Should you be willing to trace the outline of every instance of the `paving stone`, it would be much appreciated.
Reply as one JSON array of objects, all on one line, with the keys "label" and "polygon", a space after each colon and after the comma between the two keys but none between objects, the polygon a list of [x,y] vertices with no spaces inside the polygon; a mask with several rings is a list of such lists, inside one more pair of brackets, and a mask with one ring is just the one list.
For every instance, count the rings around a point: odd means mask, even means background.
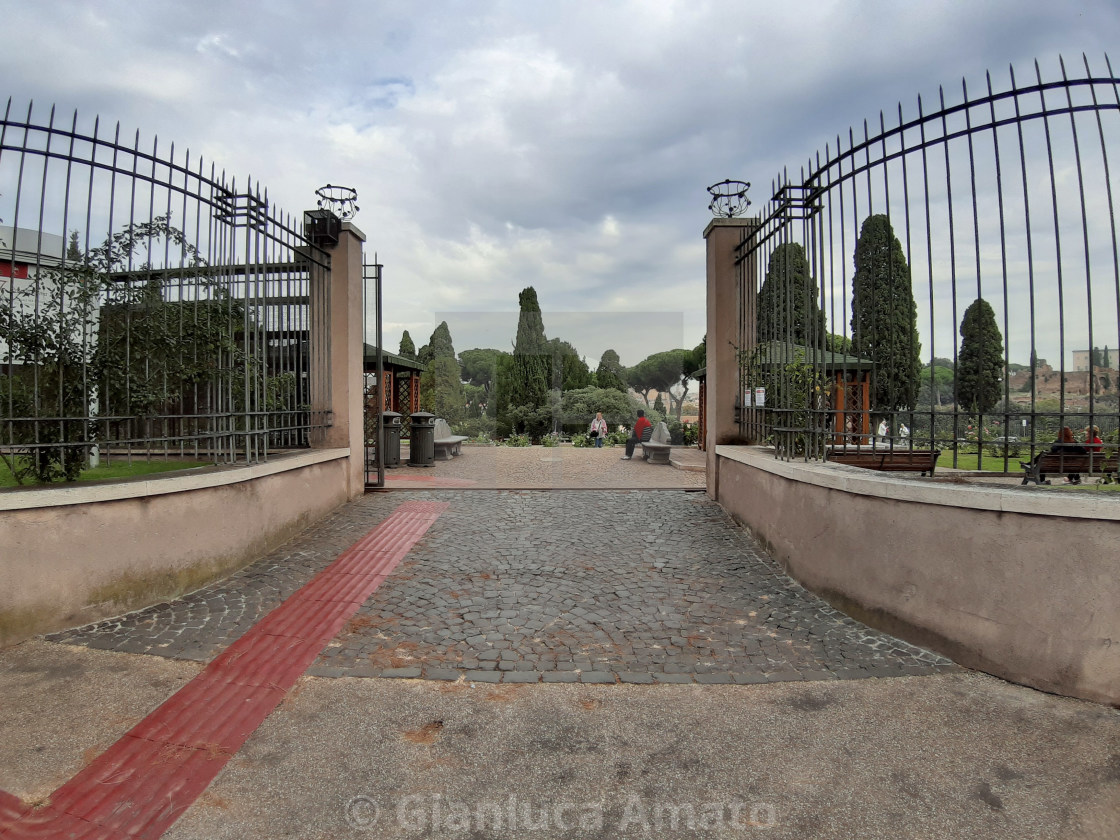
[{"label": "paving stone", "polygon": [[620,672],[618,675],[619,680],[624,683],[639,684],[650,684],[654,682],[654,676],[652,673],[634,672]]},{"label": "paving stone", "polygon": [[542,673],[542,681],[546,683],[575,683],[579,681],[579,675],[573,671],[546,671]]},{"label": "paving stone", "polygon": [[469,671],[464,676],[466,681],[470,682],[491,683],[497,683],[501,681],[502,673],[495,671]]},{"label": "paving stone", "polygon": [[514,671],[505,674],[502,681],[505,683],[536,683],[541,681],[542,672],[532,671]]},{"label": "paving stone", "polygon": [[423,678],[431,680],[456,681],[461,676],[461,672],[454,669],[425,668],[423,672]]},{"label": "paving stone", "polygon": [[421,667],[405,667],[403,668],[392,668],[384,670],[380,675],[385,678],[421,678]]},{"label": "paving stone", "polygon": [[614,674],[608,672],[596,671],[588,671],[580,674],[580,681],[584,683],[595,684],[613,684],[617,682]]}]

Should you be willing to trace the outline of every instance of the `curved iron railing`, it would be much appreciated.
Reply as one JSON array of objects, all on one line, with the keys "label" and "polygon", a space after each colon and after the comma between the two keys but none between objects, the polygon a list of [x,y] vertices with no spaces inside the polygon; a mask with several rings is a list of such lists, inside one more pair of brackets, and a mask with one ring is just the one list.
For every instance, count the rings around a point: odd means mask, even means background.
[{"label": "curved iron railing", "polygon": [[[793,177],[786,170],[772,182],[772,196],[737,251],[742,307],[740,335],[744,437],[775,442],[782,456],[824,457],[833,447],[937,448],[952,456],[953,466],[1019,471],[1019,462],[1048,447],[1069,426],[1080,444],[1100,436],[1105,450],[1116,447],[1120,413],[1120,270],[1111,168],[1120,149],[1120,83],[1105,56],[1101,74],[1082,56],[1083,73],[1071,74],[1064,60],[1049,78],[1035,62],[1031,79],[1023,83],[1012,68],[1002,85],[987,74],[983,91],[973,94],[963,80],[958,98],[941,89],[935,111],[918,98],[915,115],[880,113],[877,129],[865,124],[830,143]],[[766,389],[765,406],[757,406],[759,389]]]},{"label": "curved iron railing", "polygon": [[70,476],[93,457],[172,455],[221,462],[264,459],[270,450],[303,446],[330,422],[326,307],[328,256],[304,236],[302,224],[270,206],[266,190],[251,179],[242,184],[188,152],[122,135],[119,124],[106,130],[100,120],[59,119],[54,108],[41,119],[32,104],[18,111],[10,98],[0,120],[0,453],[9,472],[42,479]]}]

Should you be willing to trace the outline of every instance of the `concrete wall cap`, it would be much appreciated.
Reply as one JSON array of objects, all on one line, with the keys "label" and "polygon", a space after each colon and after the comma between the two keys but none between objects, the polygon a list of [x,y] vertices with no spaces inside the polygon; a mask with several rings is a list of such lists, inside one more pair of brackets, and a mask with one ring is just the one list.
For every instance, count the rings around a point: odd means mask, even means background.
[{"label": "concrete wall cap", "polygon": [[927,478],[911,478],[894,473],[885,473],[832,463],[777,460],[769,447],[718,445],[716,455],[781,477],[830,489],[900,501],[1031,515],[1120,521],[1120,505],[1115,497],[1099,498],[1082,493],[1055,493],[1042,491],[932,482]]},{"label": "concrete wall cap", "polygon": [[278,457],[267,462],[223,470],[166,476],[159,478],[110,484],[74,484],[34,489],[16,490],[0,493],[0,511],[9,511],[94,503],[167,494],[235,484],[328,461],[349,458],[350,449],[316,449]]}]

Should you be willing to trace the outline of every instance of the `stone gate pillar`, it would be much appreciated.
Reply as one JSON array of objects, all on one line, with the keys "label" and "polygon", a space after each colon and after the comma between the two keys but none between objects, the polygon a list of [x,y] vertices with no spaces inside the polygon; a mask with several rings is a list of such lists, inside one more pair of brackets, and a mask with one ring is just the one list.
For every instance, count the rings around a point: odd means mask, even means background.
[{"label": "stone gate pillar", "polygon": [[350,222],[342,222],[338,244],[326,249],[331,257],[329,311],[326,321],[329,328],[330,360],[330,393],[329,406],[334,420],[316,445],[326,448],[347,448],[351,451],[348,463],[348,496],[352,499],[363,494],[365,483],[365,467],[363,421],[364,380],[363,367],[364,326],[363,321],[363,246],[366,236]]},{"label": "stone gate pillar", "polygon": [[716,218],[711,220],[703,234],[706,241],[707,331],[706,406],[706,439],[707,493],[717,501],[719,480],[716,446],[743,442],[734,415],[735,400],[740,393],[737,348],[751,348],[755,341],[755,325],[753,317],[745,317],[746,313],[754,313],[757,281],[755,261],[749,258],[740,266],[736,266],[737,248],[758,225],[758,219],[738,218]]}]

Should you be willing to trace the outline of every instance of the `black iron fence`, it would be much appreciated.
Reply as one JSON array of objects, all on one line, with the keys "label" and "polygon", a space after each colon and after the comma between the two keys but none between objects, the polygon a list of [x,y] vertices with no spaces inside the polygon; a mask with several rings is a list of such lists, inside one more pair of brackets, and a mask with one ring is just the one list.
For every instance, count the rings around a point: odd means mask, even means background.
[{"label": "black iron fence", "polygon": [[773,442],[782,457],[825,457],[832,448],[936,448],[951,456],[954,467],[1019,470],[1018,461],[1047,448],[1068,426],[1077,442],[1115,450],[1120,416],[1120,269],[1111,170],[1120,151],[1120,82],[1106,57],[1096,68],[1084,57],[1075,70],[1062,62],[1048,77],[1036,63],[1026,79],[1013,68],[1000,82],[988,76],[982,90],[942,91],[933,106],[920,100],[909,114],[902,107],[827,144],[795,177],[784,171],[772,184],[772,196],[738,250],[740,292],[741,432],[746,439]]},{"label": "black iron fence", "polygon": [[330,422],[327,331],[328,256],[304,237],[302,226],[270,206],[266,192],[255,182],[240,184],[188,152],[122,135],[119,125],[106,131],[100,122],[37,114],[31,105],[18,113],[10,99],[0,122],[0,454],[3,468],[18,478],[73,478],[94,459],[158,455],[222,462],[262,460],[273,450],[305,446]]}]

